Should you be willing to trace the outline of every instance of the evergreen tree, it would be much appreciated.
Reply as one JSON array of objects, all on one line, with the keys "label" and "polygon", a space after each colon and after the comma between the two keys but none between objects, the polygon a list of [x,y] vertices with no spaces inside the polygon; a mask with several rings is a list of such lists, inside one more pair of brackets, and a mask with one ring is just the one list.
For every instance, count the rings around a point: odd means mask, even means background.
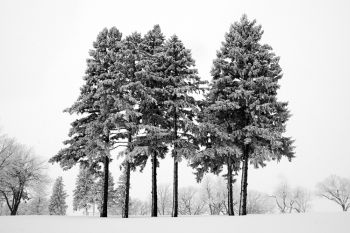
[{"label": "evergreen tree", "polygon": [[[120,177],[119,177],[116,190],[117,204],[117,205],[121,210],[122,214],[126,213],[125,212],[126,205],[125,204],[126,198],[125,198],[127,190],[127,182],[126,183],[127,175],[125,170],[124,170]],[[130,185],[128,188],[129,189],[130,189]],[[128,205],[127,207],[129,207]]]},{"label": "evergreen tree", "polygon": [[[239,22],[234,23],[227,34],[221,48],[217,53],[217,57],[214,61],[212,72],[213,79],[206,108],[211,113],[208,126],[212,126],[212,131],[222,139],[218,142],[214,137],[210,137],[215,147],[222,145],[226,154],[236,160],[240,154],[239,158],[242,162],[240,214],[246,215],[247,190],[248,168],[249,160],[256,167],[265,166],[266,161],[275,160],[279,161],[283,155],[290,159],[294,156],[292,142],[290,138],[283,136],[289,115],[286,102],[281,102],[277,100],[278,81],[282,76],[279,58],[272,52],[272,48],[268,45],[260,43],[263,32],[260,25],[256,25],[256,20],[250,21],[244,15]],[[239,148],[239,154],[235,149]]]},{"label": "evergreen tree", "polygon": [[[110,213],[116,213],[117,203],[117,195],[116,190],[114,187],[115,183],[112,175],[109,171],[108,182],[108,195],[107,199],[108,211]],[[103,211],[104,199],[104,193],[105,195],[104,188],[104,173],[103,176],[101,175],[97,180],[95,188],[95,193],[94,195],[96,199],[94,200],[97,202],[97,206],[100,213]]]},{"label": "evergreen tree", "polygon": [[26,214],[31,215],[47,215],[48,213],[48,208],[49,202],[48,198],[37,195],[32,198],[29,203],[28,209]]},{"label": "evergreen tree", "polygon": [[98,172],[101,168],[101,163],[103,164],[104,190],[104,199],[101,215],[101,217],[107,217],[108,180],[110,157],[110,152],[118,139],[113,132],[118,133],[116,126],[122,106],[117,107],[120,86],[121,82],[118,75],[115,71],[115,64],[121,45],[121,40],[122,34],[114,27],[109,30],[105,28],[97,37],[97,39],[93,44],[94,49],[89,52],[91,58],[87,59],[87,67],[86,74],[84,78],[85,83],[81,89],[80,95],[77,101],[66,112],[82,116],[73,122],[69,135],[70,139],[63,143],[69,147],[60,150],[58,154],[51,158],[50,162],[59,162],[64,169],[69,169],[77,163],[87,167],[93,168]]},{"label": "evergreen tree", "polygon": [[171,133],[169,141],[173,147],[172,154],[174,160],[173,189],[173,204],[172,217],[178,217],[178,163],[182,157],[193,153],[197,148],[194,137],[192,133],[196,127],[194,121],[194,117],[198,114],[199,110],[198,103],[192,95],[196,93],[199,94],[204,89],[200,87],[200,84],[204,84],[197,75],[197,71],[195,68],[195,63],[191,56],[190,50],[186,49],[181,41],[175,34],[164,44],[163,52],[160,56],[163,73],[164,93],[166,97],[164,104],[166,112],[165,117],[168,122],[168,128]]},{"label": "evergreen tree", "polygon": [[53,188],[52,194],[50,198],[49,207],[49,214],[52,215],[64,215],[66,214],[66,210],[68,207],[66,204],[66,197],[68,196],[65,191],[62,177],[58,177],[55,182]]},{"label": "evergreen tree", "polygon": [[116,108],[123,106],[123,111],[118,114],[111,115],[112,120],[117,126],[119,130],[117,135],[115,137],[119,139],[127,139],[127,144],[120,143],[119,146],[127,146],[126,150],[122,151],[119,155],[124,157],[124,161],[121,167],[124,169],[125,179],[125,189],[124,202],[122,217],[127,219],[129,210],[129,200],[130,178],[130,171],[136,169],[135,159],[131,153],[134,147],[133,143],[137,134],[139,131],[139,123],[141,115],[139,111],[138,104],[142,98],[146,96],[145,88],[139,80],[138,81],[137,73],[141,71],[140,63],[141,57],[141,52],[140,47],[142,40],[140,33],[134,33],[126,37],[118,54],[115,66],[115,70],[121,82],[120,89],[118,90],[119,98]]},{"label": "evergreen tree", "polygon": [[88,169],[80,166],[80,170],[76,180],[76,184],[75,188],[73,192],[73,210],[78,211],[76,210],[85,209],[85,212],[87,216],[88,214],[88,210],[92,204],[93,206],[95,202],[95,182],[96,178],[94,174]]},{"label": "evergreen tree", "polygon": [[135,140],[134,144],[135,146],[130,155],[135,157],[135,163],[143,168],[146,162],[148,157],[151,157],[152,169],[152,200],[151,217],[157,217],[157,168],[159,165],[158,158],[164,158],[167,151],[166,141],[169,136],[169,133],[166,128],[167,122],[165,115],[165,108],[164,101],[166,100],[166,96],[164,93],[164,80],[162,66],[162,62],[160,58],[164,44],[164,37],[160,29],[159,25],[155,25],[153,29],[144,36],[141,45],[141,49],[142,55],[139,63],[140,67],[140,71],[135,75],[144,88],[143,90],[143,95],[138,104],[139,112],[142,114],[139,127],[140,133]]}]

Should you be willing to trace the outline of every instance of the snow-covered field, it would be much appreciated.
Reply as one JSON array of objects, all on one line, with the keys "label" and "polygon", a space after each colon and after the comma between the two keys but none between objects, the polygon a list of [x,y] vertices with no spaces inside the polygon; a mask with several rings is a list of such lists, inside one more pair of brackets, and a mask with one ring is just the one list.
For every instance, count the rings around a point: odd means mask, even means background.
[{"label": "snow-covered field", "polygon": [[236,233],[303,233],[308,233],[312,232],[319,233],[350,233],[350,213],[313,213],[311,214],[262,215],[251,215],[243,217],[237,216],[234,217],[222,216],[178,217],[180,218],[160,217],[156,218],[142,217],[124,219],[111,217],[106,219],[95,217],[49,216],[4,216],[0,217],[0,233],[63,233],[103,233],[107,232],[124,233],[144,233],[148,232],[157,233],[183,233],[187,232],[214,233],[229,232]]}]

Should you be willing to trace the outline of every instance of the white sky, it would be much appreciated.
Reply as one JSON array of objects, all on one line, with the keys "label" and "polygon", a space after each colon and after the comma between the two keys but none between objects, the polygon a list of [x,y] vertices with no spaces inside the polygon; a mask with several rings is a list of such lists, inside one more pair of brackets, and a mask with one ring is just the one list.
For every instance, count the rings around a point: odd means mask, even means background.
[{"label": "white sky", "polygon": [[[270,163],[266,168],[255,170],[251,167],[249,175],[249,188],[270,193],[283,176],[293,185],[301,185],[313,189],[316,183],[330,174],[336,174],[350,178],[350,156],[348,148],[350,127],[350,115],[349,102],[350,71],[348,65],[350,50],[350,1],[296,1],[232,1],[163,1],[59,1],[35,0],[29,1],[1,0],[0,8],[0,126],[5,133],[34,148],[37,153],[47,159],[54,155],[62,146],[62,141],[66,139],[72,117],[61,112],[74,102],[78,96],[84,73],[89,50],[98,33],[105,27],[116,26],[125,36],[135,31],[145,33],[152,28],[154,24],[159,24],[167,38],[176,33],[191,51],[202,79],[209,80],[212,62],[231,23],[240,19],[242,13],[247,13],[249,19],[255,18],[265,31],[262,41],[271,45],[277,55],[281,56],[281,65],[284,73],[279,94],[280,100],[289,101],[289,108],[293,115],[288,124],[287,134],[296,139],[296,158],[291,164],[285,160],[278,164]],[[146,198],[151,192],[151,181],[150,167],[147,165],[143,174],[132,174],[132,188],[131,193],[132,197]],[[64,172],[56,165],[49,168],[51,178],[63,175],[70,197],[70,203],[76,175],[76,171]],[[172,161],[168,159],[161,162],[158,178],[160,183],[170,183],[172,179]],[[180,186],[194,185],[194,177],[184,161],[180,167]],[[327,202],[323,202],[313,208],[322,211],[330,211],[338,208]],[[119,174],[119,161],[112,163],[111,168],[115,175]]]}]

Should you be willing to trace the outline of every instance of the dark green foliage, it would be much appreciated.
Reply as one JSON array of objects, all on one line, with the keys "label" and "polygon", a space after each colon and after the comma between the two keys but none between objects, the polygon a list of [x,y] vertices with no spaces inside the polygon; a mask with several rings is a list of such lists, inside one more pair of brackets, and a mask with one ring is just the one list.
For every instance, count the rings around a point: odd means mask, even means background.
[{"label": "dark green foliage", "polygon": [[62,177],[58,177],[55,182],[53,188],[52,194],[50,198],[49,205],[49,214],[52,215],[64,215],[66,214],[66,210],[68,207],[66,204],[66,198],[68,195],[67,196],[65,189],[64,191],[64,186]]}]

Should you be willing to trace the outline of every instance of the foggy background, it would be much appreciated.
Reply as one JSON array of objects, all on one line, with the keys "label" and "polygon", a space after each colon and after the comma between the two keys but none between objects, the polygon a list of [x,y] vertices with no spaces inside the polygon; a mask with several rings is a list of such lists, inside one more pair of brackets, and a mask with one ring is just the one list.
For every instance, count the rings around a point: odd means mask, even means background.
[{"label": "foggy background", "polygon": [[[175,33],[192,52],[201,78],[209,81],[212,62],[231,23],[239,20],[243,13],[247,14],[249,19],[256,19],[265,32],[262,41],[271,45],[275,53],[282,58],[280,62],[284,75],[280,81],[279,100],[288,101],[292,116],[287,124],[287,134],[295,139],[296,157],[291,163],[284,159],[278,164],[271,162],[265,168],[256,170],[250,167],[248,189],[254,189],[271,194],[275,186],[283,179],[287,179],[292,186],[301,185],[313,190],[316,183],[333,174],[350,178],[349,134],[350,130],[349,88],[350,84],[349,56],[350,52],[350,1],[345,1],[239,1],[77,1],[19,1],[1,0],[0,5],[0,127],[2,132],[31,147],[46,160],[56,154],[63,146],[62,141],[66,140],[70,124],[75,117],[62,112],[65,108],[70,107],[78,97],[83,80],[88,52],[100,31],[105,27],[115,26],[126,36],[135,31],[144,34],[158,23],[167,39]],[[151,166],[147,165],[143,173],[131,173],[131,196],[146,200],[151,192]],[[48,173],[52,179],[62,175],[69,195],[67,200],[68,214],[72,213],[72,193],[77,173],[77,168],[65,172],[56,164],[49,167]],[[172,182],[172,161],[169,155],[166,160],[161,160],[158,172],[158,184]],[[179,186],[196,185],[192,169],[187,167],[187,162],[183,161],[179,168]],[[331,211],[338,210],[337,206],[331,202],[315,198],[312,211]],[[117,182],[120,161],[114,158],[110,168]]]}]

